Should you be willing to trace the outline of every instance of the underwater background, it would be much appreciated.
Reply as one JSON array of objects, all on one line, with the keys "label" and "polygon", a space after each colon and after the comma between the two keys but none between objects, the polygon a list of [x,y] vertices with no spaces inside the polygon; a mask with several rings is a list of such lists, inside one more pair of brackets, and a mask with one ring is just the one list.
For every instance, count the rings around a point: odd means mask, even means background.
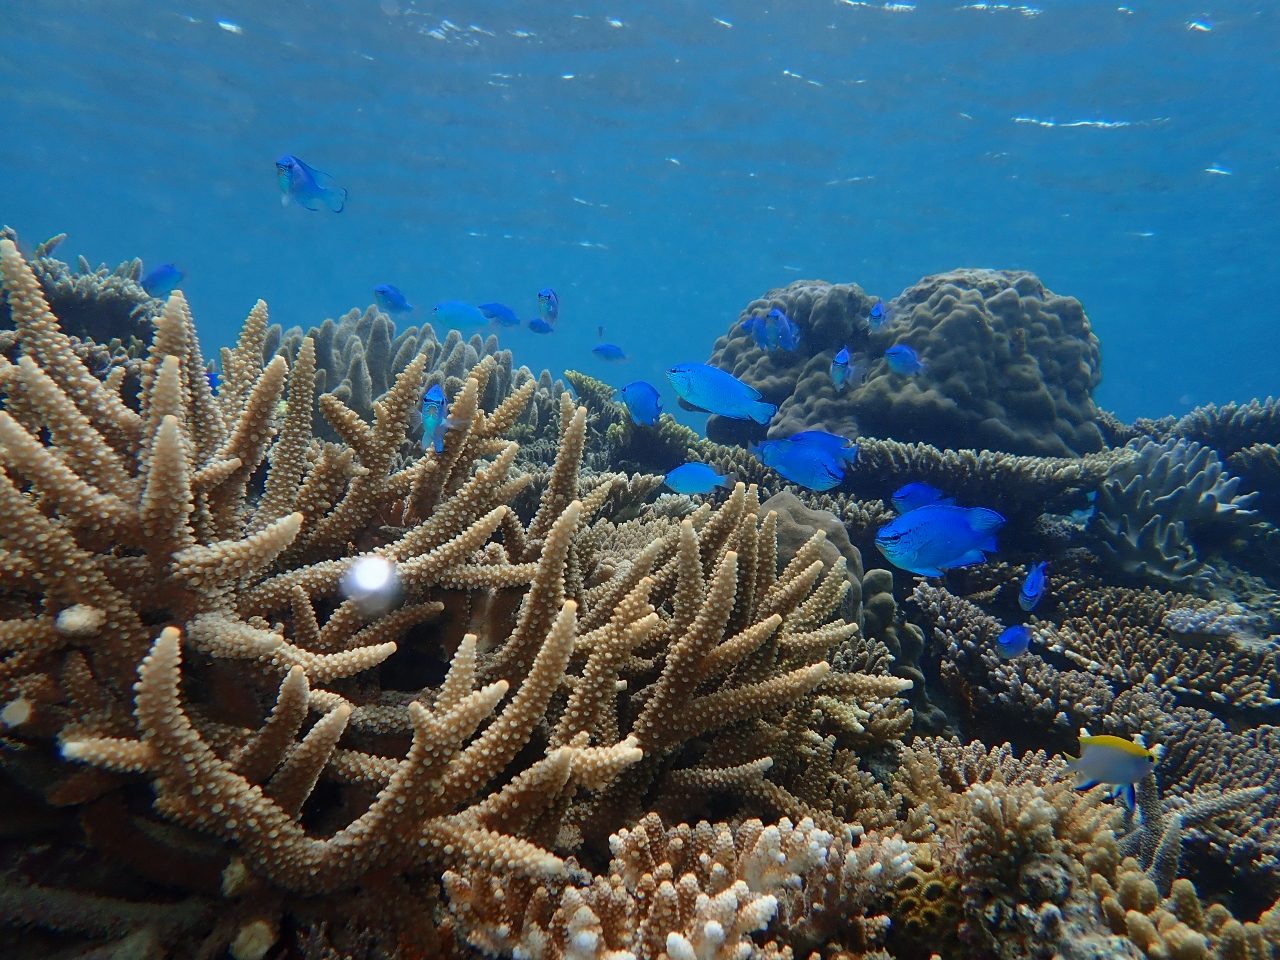
[{"label": "underwater background", "polygon": [[[1081,299],[1105,348],[1099,403],[1124,418],[1185,412],[1190,406],[1268,394],[1280,380],[1280,352],[1272,349],[1276,319],[1277,179],[1280,10],[1270,4],[1055,2],[1031,4],[789,2],[785,4],[560,3],[145,4],[84,2],[6,3],[0,47],[0,214],[26,238],[69,233],[63,253],[179,265],[209,348],[228,342],[253,298],[264,297],[283,326],[308,326],[371,302],[375,284],[395,283],[418,308],[417,324],[438,300],[501,301],[532,317],[537,289],[555,287],[565,306],[555,338],[501,331],[531,369],[577,367],[614,381],[653,379],[672,361],[699,359],[748,298],[801,277],[856,283],[887,300],[920,277],[962,265],[1035,270],[1053,290]],[[341,216],[280,207],[272,162],[288,152],[333,175],[351,194]],[[599,327],[633,359],[613,369],[590,354]]]},{"label": "underwater background", "polygon": [[1280,187],[1280,5],[863,2],[551,4],[0,2],[0,960],[1280,960],[1280,350],[1275,350]]}]

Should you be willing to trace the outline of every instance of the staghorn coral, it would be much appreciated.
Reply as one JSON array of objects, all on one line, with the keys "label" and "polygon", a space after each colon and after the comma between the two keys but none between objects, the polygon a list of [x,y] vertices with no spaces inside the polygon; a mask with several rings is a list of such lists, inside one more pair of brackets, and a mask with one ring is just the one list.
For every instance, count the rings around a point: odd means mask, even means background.
[{"label": "staghorn coral", "polygon": [[1202,443],[1214,448],[1223,459],[1229,458],[1239,451],[1256,444],[1275,444],[1280,442],[1280,401],[1272,396],[1262,400],[1252,400],[1246,403],[1229,403],[1222,406],[1211,404],[1192,410],[1163,431],[1158,424],[1153,434],[1161,439],[1172,436]]},{"label": "staghorn coral", "polygon": [[1212,448],[1193,441],[1174,439],[1165,441],[1133,440],[1126,447],[1132,458],[1115,462],[1099,489],[1088,531],[1096,542],[1099,553],[1117,573],[1133,581],[1206,591],[1214,577],[1203,561],[1206,553],[1247,535],[1255,522],[1255,513],[1249,509],[1257,494],[1239,493],[1240,479],[1229,475]]},{"label": "staghorn coral", "polygon": [[[597,857],[610,832],[657,805],[712,788],[788,815],[807,812],[800,775],[761,750],[793,747],[808,722],[829,716],[846,737],[890,741],[911,721],[896,695],[906,686],[871,656],[833,674],[828,661],[858,630],[830,616],[849,588],[843,556],[827,568],[819,531],[779,571],[774,513],[762,513],[756,491],[739,485],[718,510],[702,509],[683,520],[647,519],[636,537],[609,519],[614,478],[582,492],[586,411],[561,396],[557,455],[530,516],[507,506],[533,481],[512,471],[517,445],[504,439],[533,390],[517,388],[488,412],[480,405],[495,361],[482,360],[461,385],[444,450],[401,463],[399,452],[426,373],[426,356],[414,356],[365,419],[330,393],[319,404],[341,443],[319,443],[310,431],[316,378],[313,341],[304,338],[295,359],[263,361],[266,305],[253,308],[237,346],[225,352],[223,389],[211,396],[186,302],[175,293],[157,321],[136,412],[79,362],[15,247],[0,243],[0,256],[23,356],[0,367],[4,501],[12,519],[4,535],[5,617],[0,643],[6,780],[41,798],[51,817],[104,865],[85,879],[84,893],[114,891],[124,875],[130,903],[176,888],[216,906],[216,921],[166,924],[146,913],[110,929],[111,938],[144,938],[184,955],[261,956],[297,928],[320,950],[376,949],[395,957],[450,951],[453,926],[434,923],[441,893],[429,878],[442,867],[512,879],[578,877],[570,855]],[[341,594],[342,576],[357,558],[371,553],[394,563],[403,593],[399,607],[378,614]],[[37,912],[28,923],[69,933],[56,911]],[[38,900],[40,870],[23,864],[20,886]],[[105,931],[82,927],[89,945]]]},{"label": "staghorn coral", "polygon": [[[28,262],[44,295],[59,318],[65,332],[80,339],[114,340],[128,347],[147,338],[151,322],[160,312],[164,302],[153,297],[141,286],[142,264],[140,260],[125,261],[112,270],[104,264],[94,269],[82,255],[75,270],[52,254],[67,236],[60,234],[36,246]],[[0,327],[11,327],[13,322],[9,309],[0,303]],[[17,236],[9,227],[2,227],[0,237],[17,243]]]}]

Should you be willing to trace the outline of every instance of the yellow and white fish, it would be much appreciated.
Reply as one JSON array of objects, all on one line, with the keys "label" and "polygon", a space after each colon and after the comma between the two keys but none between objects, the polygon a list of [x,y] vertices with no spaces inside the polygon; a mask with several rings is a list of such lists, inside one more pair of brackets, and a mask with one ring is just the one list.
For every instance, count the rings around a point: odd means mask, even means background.
[{"label": "yellow and white fish", "polygon": [[1079,737],[1080,757],[1067,757],[1068,766],[1075,774],[1077,790],[1087,790],[1099,784],[1112,785],[1127,807],[1133,810],[1135,803],[1135,784],[1152,771],[1159,756],[1158,750],[1147,748],[1140,738],[1130,740],[1111,735],[1090,736],[1087,730],[1082,730]]}]

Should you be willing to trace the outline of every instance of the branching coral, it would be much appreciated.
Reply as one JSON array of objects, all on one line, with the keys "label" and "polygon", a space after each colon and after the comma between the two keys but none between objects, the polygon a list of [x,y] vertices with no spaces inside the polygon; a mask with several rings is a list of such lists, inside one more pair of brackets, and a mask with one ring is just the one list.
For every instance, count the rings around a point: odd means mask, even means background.
[{"label": "branching coral", "polygon": [[[343,896],[343,922],[323,935],[350,944],[374,935],[383,951],[403,956],[448,949],[451,927],[435,925],[430,883],[417,912],[388,909],[407,881],[423,882],[442,867],[510,880],[578,877],[569,853],[598,858],[609,833],[653,807],[712,789],[800,819],[809,812],[799,774],[764,751],[793,749],[809,723],[832,722],[837,736],[887,743],[911,720],[896,695],[905,687],[874,657],[833,673],[829,660],[858,630],[831,617],[848,588],[844,559],[823,563],[824,534],[816,532],[779,571],[774,514],[761,512],[756,490],[740,485],[718,510],[701,509],[683,521],[649,520],[637,539],[607,518],[615,479],[581,490],[586,413],[561,396],[559,449],[532,515],[522,519],[508,505],[531,480],[512,471],[517,446],[502,438],[529,400],[533,385],[510,392],[490,411],[480,403],[495,363],[482,360],[459,387],[444,450],[401,463],[399,452],[425,377],[426,357],[417,353],[373,405],[370,423],[331,393],[319,405],[341,444],[320,444],[311,433],[315,345],[304,338],[293,361],[263,362],[266,306],[253,309],[237,346],[224,354],[223,388],[212,396],[185,301],[175,293],[157,322],[136,412],[81,365],[15,247],[0,243],[0,257],[23,356],[0,367],[4,467],[0,495],[11,519],[3,538],[6,593],[0,667],[8,741],[20,757],[59,741],[63,762],[9,764],[9,774],[53,805],[83,810],[84,843],[110,846],[138,875],[224,901],[217,924],[164,927],[180,952],[261,956],[294,925],[315,931],[334,894]],[[373,554],[394,564],[403,596],[398,607],[378,614],[342,594],[341,579],[357,558]],[[161,936],[146,918],[112,933]],[[137,779],[151,784],[154,805],[129,787]],[[110,810],[114,831],[89,829]],[[58,927],[56,914],[30,921]]]},{"label": "branching coral", "polygon": [[1256,519],[1249,507],[1257,494],[1239,493],[1240,480],[1229,475],[1211,447],[1179,439],[1166,441],[1134,440],[1125,447],[1135,456],[1116,462],[1099,488],[1094,514],[1088,529],[1095,538],[1101,554],[1117,572],[1139,582],[1152,581],[1162,585],[1205,590],[1213,580],[1203,561],[1205,552],[1235,536],[1244,536]]}]

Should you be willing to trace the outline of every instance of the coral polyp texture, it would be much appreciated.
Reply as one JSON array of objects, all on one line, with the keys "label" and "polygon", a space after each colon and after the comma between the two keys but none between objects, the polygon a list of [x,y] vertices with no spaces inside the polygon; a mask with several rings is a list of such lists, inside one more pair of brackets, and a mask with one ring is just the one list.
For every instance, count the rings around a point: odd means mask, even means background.
[{"label": "coral polyp texture", "polygon": [[[856,286],[800,280],[746,306],[739,321],[779,306],[802,332],[797,350],[763,349],[740,323],[716,342],[710,361],[758,388],[767,400],[781,405],[769,433],[782,436],[816,427],[847,435],[861,434],[930,444],[1045,456],[1070,456],[1098,451],[1104,446],[1092,394],[1101,378],[1099,345],[1079,300],[1049,292],[1033,274],[1013,271],[963,270],[926,277],[887,303],[885,323],[875,327],[867,319],[874,300]],[[924,362],[923,370],[911,376],[892,372],[883,354],[897,344],[910,345]],[[847,345],[862,372],[840,388],[830,378],[833,355]],[[708,436],[726,441],[746,435],[742,425],[712,417]]]},{"label": "coral polyp texture", "polygon": [[[187,301],[174,292],[155,313],[144,355],[131,367],[86,365],[87,347],[64,332],[38,278],[9,239],[0,239],[0,269],[15,332],[0,366],[0,816],[0,946],[5,957],[373,960],[493,956],[574,960],[798,958],[1141,956],[1274,958],[1280,950],[1273,710],[1280,692],[1263,609],[1094,583],[1076,569],[1034,625],[1050,663],[1014,667],[991,656],[995,616],[1014,579],[1007,564],[971,576],[969,597],[910,583],[887,569],[865,569],[869,537],[889,513],[880,501],[768,488],[747,472],[715,498],[656,496],[657,456],[739,457],[665,418],[650,436],[634,430],[598,381],[570,374],[583,406],[547,375],[536,380],[490,342],[395,329],[381,314],[356,312],[310,336],[272,328],[266,303],[254,304],[212,392]],[[1070,461],[968,453],[868,440],[867,469],[886,485],[900,464],[955,474],[973,495],[1010,486],[1011,514],[1035,517],[1034,503],[1072,502],[1132,451]],[[1078,792],[1053,748],[1085,720],[1108,733],[1143,729],[1169,747],[1155,779],[1140,786],[1140,822],[1100,791]],[[414,441],[415,418],[427,383],[444,385],[451,412],[441,451]],[[853,287],[815,298],[805,335],[838,325],[869,302]],[[1200,901],[1211,857],[1232,876],[1257,882],[1231,906]],[[981,712],[1013,720],[995,745],[958,739]],[[371,561],[390,572],[395,591],[352,590],[353,576]]]}]

